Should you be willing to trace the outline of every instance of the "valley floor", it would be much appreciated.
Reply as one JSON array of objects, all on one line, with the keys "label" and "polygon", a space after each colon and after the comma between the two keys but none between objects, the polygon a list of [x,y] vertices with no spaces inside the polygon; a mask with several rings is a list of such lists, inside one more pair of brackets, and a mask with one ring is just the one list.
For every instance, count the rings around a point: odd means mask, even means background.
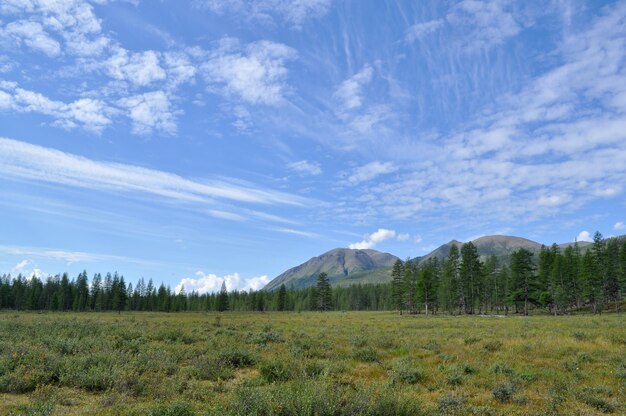
[{"label": "valley floor", "polygon": [[340,415],[344,414],[471,415],[589,415],[626,412],[626,314],[619,315],[551,317],[547,316],[492,318],[488,317],[402,316],[389,312],[271,313],[121,313],[28,313],[0,312],[0,415],[213,415],[231,414]]}]

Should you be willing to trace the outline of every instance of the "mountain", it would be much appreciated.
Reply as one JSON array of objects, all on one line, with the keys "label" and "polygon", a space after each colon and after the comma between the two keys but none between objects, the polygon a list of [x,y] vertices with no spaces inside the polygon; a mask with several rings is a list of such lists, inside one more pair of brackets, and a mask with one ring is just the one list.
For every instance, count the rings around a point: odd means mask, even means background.
[{"label": "mountain", "polygon": [[[336,286],[346,286],[354,284],[383,283],[391,281],[391,268],[398,257],[390,254],[369,249],[359,250],[337,248],[315,257],[300,265],[286,271],[275,278],[265,286],[264,290],[277,290],[283,282],[287,287],[299,289],[314,285],[320,272],[324,272],[328,274],[331,285]],[[510,255],[517,249],[524,248],[534,252],[539,252],[542,244],[520,237],[497,235],[479,237],[472,241],[483,260],[493,254],[503,263],[508,263]],[[442,260],[448,255],[451,247],[455,245],[460,249],[463,243],[455,239],[422,256],[411,259],[419,263],[433,257]],[[592,245],[587,242],[578,242],[583,252]],[[558,245],[562,250],[574,243],[566,243]]]},{"label": "mountain", "polygon": [[[491,236],[484,236],[471,241],[477,248],[478,253],[483,259],[494,254],[500,261],[507,262],[512,252],[520,248],[524,248],[530,251],[537,252],[541,249],[542,244],[521,237],[497,235]],[[456,240],[453,240],[441,246],[424,256],[412,260],[420,262],[433,258],[444,259],[449,253],[451,246],[455,245],[460,249],[463,243]],[[592,244],[587,242],[579,242],[579,247],[584,248]],[[565,243],[558,246],[563,249],[574,243]]]},{"label": "mountain", "polygon": [[265,290],[277,290],[281,284],[298,289],[314,285],[319,274],[324,271],[328,274],[331,285],[348,285],[360,283],[375,283],[391,281],[390,272],[391,268],[398,257],[371,249],[349,249],[337,248],[315,257],[300,265],[286,271],[272,280],[265,286]]}]

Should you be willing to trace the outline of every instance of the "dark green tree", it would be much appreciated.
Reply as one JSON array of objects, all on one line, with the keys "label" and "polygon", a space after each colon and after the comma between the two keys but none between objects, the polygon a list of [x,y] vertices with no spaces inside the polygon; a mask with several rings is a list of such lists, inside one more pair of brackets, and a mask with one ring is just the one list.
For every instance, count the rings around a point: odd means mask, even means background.
[{"label": "dark green tree", "polygon": [[316,286],[316,305],[318,310],[323,311],[327,311],[332,309],[332,293],[330,285],[327,274],[323,272],[318,275]]},{"label": "dark green tree", "polygon": [[461,296],[460,297],[461,308],[464,312],[472,315],[475,311],[476,304],[479,299],[478,292],[482,282],[482,264],[476,247],[471,241],[462,245],[461,250],[461,259],[459,276],[460,280],[459,284]]},{"label": "dark green tree", "polygon": [[280,287],[278,292],[277,299],[277,310],[280,311],[285,311],[287,306],[287,291],[286,287],[283,282]]},{"label": "dark green tree", "polygon": [[521,248],[516,250],[512,253],[510,262],[511,276],[511,281],[510,298],[516,305],[523,304],[523,311],[524,315],[528,315],[529,306],[530,302],[534,300],[533,294],[536,289],[536,278],[534,274],[534,266],[532,261],[533,253],[525,248]]},{"label": "dark green tree", "polygon": [[404,263],[399,259],[394,262],[391,274],[392,280],[392,294],[393,304],[396,309],[402,314],[404,307],[404,300],[406,288],[405,289],[404,268]]},{"label": "dark green tree", "polygon": [[216,307],[217,311],[221,312],[229,310],[229,301],[228,292],[226,287],[225,280],[222,284],[219,294],[218,294]]}]

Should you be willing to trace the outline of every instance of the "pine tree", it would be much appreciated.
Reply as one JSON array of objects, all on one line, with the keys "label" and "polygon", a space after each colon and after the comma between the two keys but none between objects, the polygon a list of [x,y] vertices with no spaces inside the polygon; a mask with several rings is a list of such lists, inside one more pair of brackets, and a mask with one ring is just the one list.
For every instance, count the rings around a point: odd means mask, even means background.
[{"label": "pine tree", "polygon": [[532,261],[533,253],[526,249],[520,248],[512,253],[510,262],[511,274],[511,289],[510,296],[511,300],[518,304],[523,302],[523,311],[524,315],[528,315],[529,304],[533,299],[533,293],[537,286],[534,274],[534,267]]},{"label": "pine tree", "polygon": [[402,315],[404,304],[405,289],[404,270],[404,263],[399,259],[394,263],[391,274],[392,278],[392,294],[393,304],[395,309],[399,310],[401,316]]},{"label": "pine tree", "polygon": [[326,272],[321,272],[318,276],[316,287],[316,306],[318,310],[322,311],[326,311],[331,310],[332,306],[332,294],[330,285],[328,279]]},{"label": "pine tree", "polygon": [[229,303],[228,292],[226,287],[225,280],[222,284],[220,291],[217,297],[217,302],[216,307],[217,311],[221,312],[229,310]]},{"label": "pine tree", "polygon": [[277,301],[277,310],[280,311],[284,311],[286,310],[287,300],[287,291],[286,287],[283,282],[280,287],[278,292]]},{"label": "pine tree", "polygon": [[417,290],[417,298],[420,303],[424,305],[425,309],[425,314],[428,315],[429,311],[429,306],[431,306],[430,312],[433,313],[432,304],[434,303],[435,283],[435,266],[430,258],[418,273]]},{"label": "pine tree", "polygon": [[482,264],[480,260],[476,246],[471,241],[462,245],[461,250],[461,260],[459,278],[460,278],[461,298],[461,309],[469,314],[473,314],[475,310],[475,305],[478,298],[478,293],[482,279]]}]

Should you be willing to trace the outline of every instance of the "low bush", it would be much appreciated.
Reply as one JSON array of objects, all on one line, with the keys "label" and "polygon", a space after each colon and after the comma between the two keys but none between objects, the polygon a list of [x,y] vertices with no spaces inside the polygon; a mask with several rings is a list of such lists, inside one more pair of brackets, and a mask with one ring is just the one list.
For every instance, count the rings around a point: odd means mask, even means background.
[{"label": "low bush", "polygon": [[355,350],[353,354],[354,359],[364,362],[379,362],[380,360],[379,356],[377,352],[374,348],[370,347],[360,348]]},{"label": "low bush", "polygon": [[515,386],[510,382],[506,382],[497,385],[492,391],[493,398],[501,403],[506,403],[511,401],[515,392]]}]

